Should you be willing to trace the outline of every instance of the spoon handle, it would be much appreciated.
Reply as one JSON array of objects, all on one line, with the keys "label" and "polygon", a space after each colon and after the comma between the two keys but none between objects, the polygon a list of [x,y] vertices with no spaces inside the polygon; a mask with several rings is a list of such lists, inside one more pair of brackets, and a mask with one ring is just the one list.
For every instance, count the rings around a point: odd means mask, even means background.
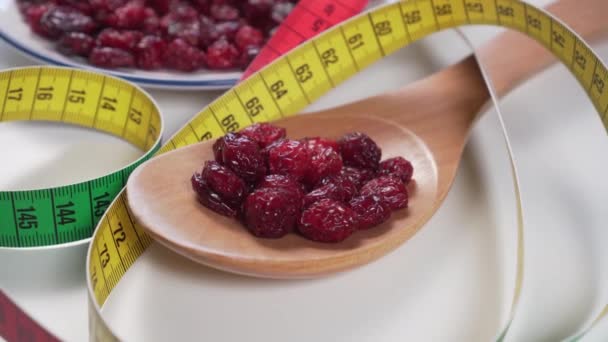
[{"label": "spoon handle", "polygon": [[[556,58],[548,50],[532,39],[519,32],[511,30],[501,34],[479,48],[479,56],[493,82],[499,96],[504,95],[527,79],[555,62]],[[547,11],[555,15],[574,30],[587,42],[591,42],[608,35],[608,21],[605,14],[608,13],[608,0],[560,0],[546,7]]]}]

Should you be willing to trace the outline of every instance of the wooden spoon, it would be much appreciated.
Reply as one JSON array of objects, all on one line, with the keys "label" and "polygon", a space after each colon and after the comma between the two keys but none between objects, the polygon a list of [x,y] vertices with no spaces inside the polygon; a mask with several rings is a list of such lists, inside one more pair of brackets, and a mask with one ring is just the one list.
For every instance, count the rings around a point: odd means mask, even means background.
[{"label": "wooden spoon", "polygon": [[[227,271],[254,276],[278,278],[297,278],[314,277],[348,269],[367,263],[391,251],[408,239],[434,214],[446,196],[455,176],[465,143],[479,110],[490,98],[475,59],[471,56],[459,63],[402,89],[313,114],[290,117],[275,123],[287,129],[290,139],[321,135],[337,138],[347,132],[360,131],[367,133],[381,146],[384,158],[400,155],[407,156],[415,166],[414,185],[411,189],[410,209],[394,213],[389,222],[370,230],[358,231],[344,242],[337,244],[325,244],[309,241],[295,234],[276,240],[256,238],[234,220],[216,214],[198,203],[189,180],[194,171],[200,169],[203,160],[213,160],[212,141],[196,144],[154,158],[137,169],[130,177],[127,187],[129,205],[136,218],[157,241],[180,254],[201,263]],[[499,94],[504,94],[524,80],[553,62],[554,58],[537,43],[519,33],[509,31],[482,47],[481,54]],[[603,13],[608,13],[608,0],[563,0],[547,8],[587,39],[594,38],[605,29]]]}]

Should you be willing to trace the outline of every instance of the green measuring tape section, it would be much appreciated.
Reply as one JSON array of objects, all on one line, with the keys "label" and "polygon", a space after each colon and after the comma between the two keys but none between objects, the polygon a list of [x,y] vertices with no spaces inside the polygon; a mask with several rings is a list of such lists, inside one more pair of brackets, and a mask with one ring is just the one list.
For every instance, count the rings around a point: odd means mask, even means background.
[{"label": "green measuring tape section", "polygon": [[125,185],[128,177],[135,168],[159,149],[162,129],[162,120],[157,105],[144,91],[126,81],[89,72],[50,67],[39,67],[11,70],[0,73],[0,121],[51,121],[91,128],[120,137],[143,150],[145,154],[133,163],[111,174],[80,183],[53,188],[27,191],[0,191],[0,247],[32,247],[62,244],[90,238],[95,227],[111,202]]}]

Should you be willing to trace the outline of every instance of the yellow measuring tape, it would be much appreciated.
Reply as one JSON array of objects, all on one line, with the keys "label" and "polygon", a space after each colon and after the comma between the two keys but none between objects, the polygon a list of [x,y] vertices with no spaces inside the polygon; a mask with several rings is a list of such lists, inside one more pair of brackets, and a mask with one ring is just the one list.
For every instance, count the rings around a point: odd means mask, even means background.
[{"label": "yellow measuring tape", "polygon": [[[57,68],[29,68],[0,73],[0,109],[0,120],[52,120],[90,127],[122,137],[147,151],[139,160],[114,174],[79,184],[34,192],[0,192],[0,215],[11,215],[11,227],[15,232],[0,232],[0,246],[37,246],[73,241],[87,237],[94,222],[98,223],[88,250],[87,263],[91,339],[101,341],[118,340],[101,315],[100,310],[115,286],[152,241],[133,219],[127,208],[125,192],[121,190],[130,171],[157,150],[162,128],[162,119],[154,102],[140,89],[123,81],[86,72]],[[227,92],[198,114],[157,152],[162,153],[205,140],[213,139],[256,122],[270,121],[298,113],[309,104],[362,69],[416,40],[443,29],[472,24],[491,24],[518,30],[536,39],[562,61],[581,83],[598,111],[603,123],[607,127],[608,91],[604,86],[608,80],[608,70],[586,44],[564,25],[545,12],[519,0],[409,0],[382,7],[356,17],[300,46]]]}]

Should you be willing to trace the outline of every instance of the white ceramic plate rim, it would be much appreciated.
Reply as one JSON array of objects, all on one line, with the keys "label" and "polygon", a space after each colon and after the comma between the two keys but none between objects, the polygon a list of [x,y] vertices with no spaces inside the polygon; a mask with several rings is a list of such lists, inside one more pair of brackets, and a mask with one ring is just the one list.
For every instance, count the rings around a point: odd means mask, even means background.
[{"label": "white ceramic plate rim", "polygon": [[15,0],[0,0],[0,38],[17,51],[22,54],[38,62],[54,65],[90,70],[122,78],[148,88],[196,90],[207,89],[226,89],[236,85],[242,73],[233,71],[221,72],[215,72],[203,70],[197,72],[180,74],[175,72],[159,71],[146,71],[134,69],[113,70],[94,67],[78,60],[61,54],[55,50],[54,43],[32,33],[22,17]]}]

